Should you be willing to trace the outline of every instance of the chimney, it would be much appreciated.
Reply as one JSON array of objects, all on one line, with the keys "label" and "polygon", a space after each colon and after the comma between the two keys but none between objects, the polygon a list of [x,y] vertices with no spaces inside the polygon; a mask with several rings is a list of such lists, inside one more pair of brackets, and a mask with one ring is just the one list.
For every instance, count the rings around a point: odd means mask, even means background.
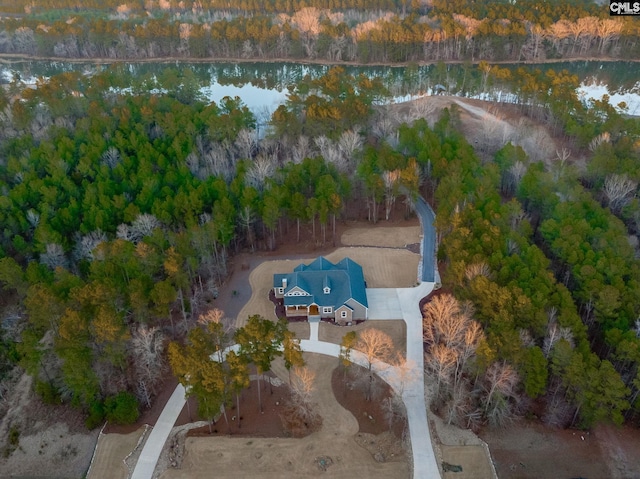
[{"label": "chimney", "polygon": [[282,287],[285,288],[287,287],[287,278],[283,278],[282,281]]}]

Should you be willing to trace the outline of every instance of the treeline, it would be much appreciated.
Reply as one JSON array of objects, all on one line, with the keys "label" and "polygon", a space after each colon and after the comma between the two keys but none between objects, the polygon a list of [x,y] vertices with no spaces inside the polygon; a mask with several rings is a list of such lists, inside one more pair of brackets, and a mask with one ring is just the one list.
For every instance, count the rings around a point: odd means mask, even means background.
[{"label": "treeline", "polygon": [[0,52],[44,57],[131,59],[174,57],[204,59],[244,58],[253,59],[311,59],[320,61],[374,63],[466,60],[473,61],[543,61],[547,59],[589,57],[637,58],[639,50],[639,23],[632,17],[609,17],[608,9],[589,2],[544,3],[535,1],[512,2],[435,2],[429,6],[416,2],[319,1],[315,2],[240,2],[232,7],[214,2],[150,2],[95,7],[86,11],[65,3],[25,7],[27,14],[2,19],[3,30],[0,35]]},{"label": "treeline", "polygon": [[[461,139],[462,145],[442,138],[442,119],[433,132],[424,126],[406,130],[400,140],[413,151],[430,157],[440,233],[443,237],[439,253],[447,268],[442,280],[460,300],[470,301],[486,335],[486,345],[479,341],[466,383],[448,368],[462,353],[435,340],[430,366],[448,388],[440,389],[437,404],[453,422],[473,424],[481,411],[493,413],[486,419],[499,423],[528,405],[512,385],[520,380],[526,397],[544,403],[543,421],[559,425],[577,424],[587,427],[603,419],[619,423],[636,415],[640,406],[638,291],[640,276],[637,245],[637,153],[638,121],[625,119],[603,105],[594,105],[593,112],[571,101],[572,123],[561,123],[567,135],[595,112],[601,112],[590,123],[592,142],[574,151],[589,155],[586,164],[571,161],[568,149],[533,163],[521,148],[508,144],[496,153],[493,163],[481,165]],[[472,399],[481,400],[476,386],[479,364],[486,364],[488,355],[506,362],[499,375],[504,382],[496,382],[500,401],[484,402],[478,410]],[[451,133],[458,130],[455,109],[445,119]],[[562,95],[548,95],[551,102],[565,102]],[[555,110],[553,103],[543,111]]]},{"label": "treeline", "polygon": [[23,0],[18,0],[8,5],[2,5],[2,11],[18,14],[29,14],[45,16],[58,11],[70,11],[82,14],[85,11],[93,12],[120,11],[144,13],[148,11],[163,11],[175,13],[214,11],[220,11],[250,13],[267,13],[290,12],[296,11],[308,6],[326,9],[346,10],[351,9],[364,10],[391,10],[401,5],[410,6],[412,2],[399,2],[392,0],[375,0],[367,3],[362,0],[315,0],[311,2],[303,0],[244,0],[232,4],[224,0],[197,0],[177,1],[173,0],[145,1],[136,0],[124,3],[118,0],[97,1],[93,0],[83,1],[81,9],[76,0],[46,0],[37,4]]}]

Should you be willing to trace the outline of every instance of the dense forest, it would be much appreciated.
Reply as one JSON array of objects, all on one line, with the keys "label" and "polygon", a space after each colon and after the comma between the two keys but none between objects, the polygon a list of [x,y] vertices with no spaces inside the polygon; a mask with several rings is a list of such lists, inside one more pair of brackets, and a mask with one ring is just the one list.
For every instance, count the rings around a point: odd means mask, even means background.
[{"label": "dense forest", "polygon": [[[461,134],[460,113],[455,105],[442,111],[439,121],[428,123],[417,105],[404,116],[389,114],[379,105],[389,94],[379,80],[348,75],[340,68],[290,87],[287,101],[273,113],[267,138],[257,139],[255,117],[238,98],[226,98],[218,104],[205,102],[192,71],[168,69],[160,76],[133,77],[124,66],[114,66],[92,76],[70,73],[39,81],[35,89],[14,81],[1,97],[0,186],[0,282],[4,308],[15,305],[2,330],[2,388],[10,387],[9,371],[17,363],[36,379],[36,391],[48,402],[68,402],[84,410],[92,427],[120,405],[134,409],[153,401],[166,363],[165,340],[190,334],[187,349],[172,346],[174,370],[190,358],[190,347],[204,347],[193,327],[226,276],[228,260],[238,250],[274,249],[283,233],[300,237],[302,227],[320,244],[333,240],[335,222],[345,217],[348,203],[373,223],[389,217],[397,200],[405,201],[408,215],[418,194],[424,194],[436,207],[444,295],[425,310],[426,366],[439,387],[433,405],[450,421],[466,426],[503,423],[513,416],[536,413],[548,424],[589,426],[600,420],[637,420],[640,385],[640,262],[638,255],[640,208],[638,201],[640,124],[601,102],[582,103],[571,86],[577,80],[566,72],[512,71],[484,65],[479,70],[486,82],[514,81],[520,113],[548,124],[568,148],[546,157],[530,158],[520,146],[496,142],[471,146]],[[442,325],[454,318],[457,331]]]},{"label": "dense forest", "polygon": [[591,57],[634,59],[640,54],[640,22],[633,16],[610,17],[608,7],[588,1],[541,2],[536,0],[479,2],[402,0],[305,0],[239,1],[232,6],[228,1],[184,1],[82,2],[62,0],[39,2],[21,0],[0,7],[7,15],[1,19],[0,53],[32,56],[74,58],[139,59],[171,57],[199,59],[280,59],[370,63],[451,61],[537,61]]}]

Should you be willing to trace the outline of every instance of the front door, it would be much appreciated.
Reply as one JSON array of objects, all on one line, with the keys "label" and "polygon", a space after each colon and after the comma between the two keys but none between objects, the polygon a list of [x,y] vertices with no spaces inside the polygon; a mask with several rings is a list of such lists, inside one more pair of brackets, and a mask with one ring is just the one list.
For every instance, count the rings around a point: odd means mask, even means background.
[{"label": "front door", "polygon": [[309,313],[308,311],[309,316],[314,316],[319,315],[319,310],[318,305],[314,304],[313,304],[309,306]]}]

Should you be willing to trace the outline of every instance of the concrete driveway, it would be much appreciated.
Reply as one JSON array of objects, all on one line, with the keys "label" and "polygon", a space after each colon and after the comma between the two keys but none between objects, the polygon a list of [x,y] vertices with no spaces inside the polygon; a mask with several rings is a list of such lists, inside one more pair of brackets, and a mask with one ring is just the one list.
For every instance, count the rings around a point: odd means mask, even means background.
[{"label": "concrete driveway", "polygon": [[403,314],[396,288],[367,288],[366,293],[368,304],[368,320],[385,320],[402,319]]}]

